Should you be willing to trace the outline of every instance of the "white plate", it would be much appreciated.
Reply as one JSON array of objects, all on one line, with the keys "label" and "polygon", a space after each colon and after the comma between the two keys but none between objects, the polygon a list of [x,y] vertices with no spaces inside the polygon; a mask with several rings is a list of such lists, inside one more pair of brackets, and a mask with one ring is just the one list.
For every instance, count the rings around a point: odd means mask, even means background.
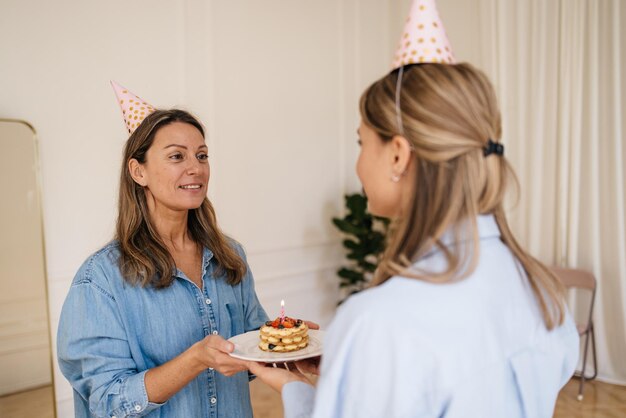
[{"label": "white plate", "polygon": [[233,357],[245,360],[270,363],[279,362],[289,362],[322,355],[322,343],[324,332],[319,330],[314,330],[308,329],[309,342],[308,346],[303,349],[297,351],[284,353],[267,352],[262,350],[258,347],[259,340],[259,330],[252,331],[230,338],[229,341],[235,344],[235,350],[229,354]]}]

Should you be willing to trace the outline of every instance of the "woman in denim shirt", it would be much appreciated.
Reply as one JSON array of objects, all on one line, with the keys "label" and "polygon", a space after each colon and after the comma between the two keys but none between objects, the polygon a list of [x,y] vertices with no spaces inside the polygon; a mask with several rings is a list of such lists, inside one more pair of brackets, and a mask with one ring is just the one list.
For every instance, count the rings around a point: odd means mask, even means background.
[{"label": "woman in denim shirt", "polygon": [[116,239],[90,257],[78,271],[63,307],[58,332],[58,359],[61,370],[74,388],[75,417],[252,417],[249,393],[249,376],[244,362],[230,357],[233,346],[227,339],[235,335],[259,328],[268,318],[256,296],[253,278],[240,245],[224,236],[218,228],[213,208],[206,196],[210,170],[203,128],[193,116],[181,110],[156,110],[145,118],[126,142],[121,175]]}]

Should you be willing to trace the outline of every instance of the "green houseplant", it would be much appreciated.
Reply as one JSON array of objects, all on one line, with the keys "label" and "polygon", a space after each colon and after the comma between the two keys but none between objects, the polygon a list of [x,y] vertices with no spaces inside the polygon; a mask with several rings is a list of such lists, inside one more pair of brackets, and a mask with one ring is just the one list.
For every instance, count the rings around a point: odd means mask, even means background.
[{"label": "green houseplant", "polygon": [[340,279],[340,287],[345,291],[343,300],[353,294],[363,290],[370,281],[385,247],[385,237],[389,223],[388,219],[375,216],[367,211],[367,197],[360,193],[345,195],[346,215],[342,218],[333,218],[331,222],[346,236],[342,243],[347,252],[348,265],[341,267],[337,272]]}]

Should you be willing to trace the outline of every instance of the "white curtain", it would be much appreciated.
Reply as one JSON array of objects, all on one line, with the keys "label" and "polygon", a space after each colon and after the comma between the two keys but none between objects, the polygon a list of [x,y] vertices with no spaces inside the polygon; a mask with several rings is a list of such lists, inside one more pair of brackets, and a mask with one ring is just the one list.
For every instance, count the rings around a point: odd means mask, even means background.
[{"label": "white curtain", "polygon": [[517,235],[530,252],[547,263],[587,269],[595,273],[599,284],[594,314],[598,350],[599,378],[609,382],[626,384],[626,147],[624,138],[626,113],[626,27],[626,3],[621,0],[479,0],[483,65],[496,85],[503,114],[505,154],[515,167],[521,186],[519,201],[510,207],[510,220]]}]

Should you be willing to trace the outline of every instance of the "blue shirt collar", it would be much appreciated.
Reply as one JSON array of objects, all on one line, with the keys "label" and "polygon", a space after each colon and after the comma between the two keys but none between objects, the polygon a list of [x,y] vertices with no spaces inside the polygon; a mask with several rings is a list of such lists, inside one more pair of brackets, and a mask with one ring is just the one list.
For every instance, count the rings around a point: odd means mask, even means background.
[{"label": "blue shirt collar", "polygon": [[[206,247],[203,247],[202,264],[202,277],[204,277],[206,273],[208,267],[214,255],[212,251]],[[174,275],[175,277],[191,281],[188,278],[180,269],[176,268]]]},{"label": "blue shirt collar", "polygon": [[214,255],[213,252],[206,247],[204,247],[203,250],[203,254],[202,261],[203,271],[206,270],[206,269]]}]

